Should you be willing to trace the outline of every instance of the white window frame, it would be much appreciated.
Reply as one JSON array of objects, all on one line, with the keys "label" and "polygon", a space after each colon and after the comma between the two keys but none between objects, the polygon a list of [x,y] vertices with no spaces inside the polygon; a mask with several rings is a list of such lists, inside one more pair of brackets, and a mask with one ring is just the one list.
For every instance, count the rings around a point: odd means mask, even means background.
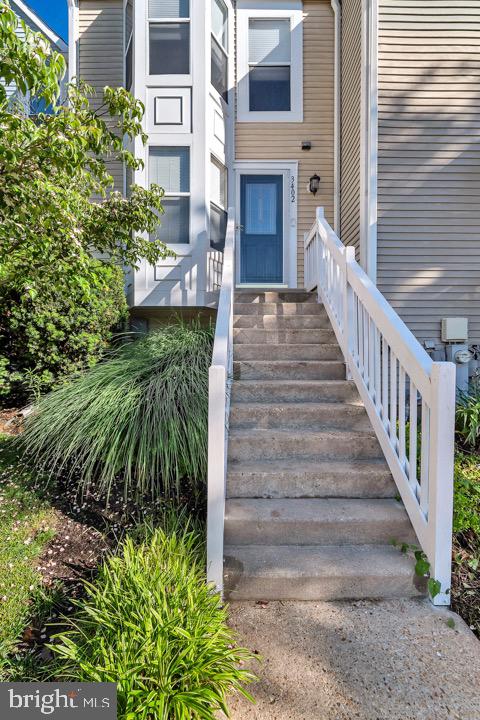
[{"label": "white window frame", "polygon": [[187,149],[189,153],[189,192],[172,192],[164,188],[164,199],[188,197],[190,201],[189,204],[189,227],[188,242],[180,243],[166,243],[168,247],[181,254],[182,248],[192,245],[192,152],[192,147],[191,143],[179,142],[175,140],[169,142],[158,139],[159,140],[152,140],[148,143],[146,157],[146,161],[145,166],[147,187],[150,188],[150,149],[157,148],[165,149],[174,147],[177,148]]},{"label": "white window frame", "polygon": [[[213,85],[211,82],[210,89],[219,103],[221,103],[222,107],[229,104],[230,100],[230,90],[229,86],[230,72],[230,64],[231,60],[230,53],[230,49],[231,45],[230,40],[230,9],[225,0],[221,0],[223,3],[227,11],[227,20],[226,45],[225,47],[213,33],[213,27],[211,30],[211,44],[215,41],[220,48],[226,58],[227,64],[227,101],[223,97]],[[210,0],[210,12],[212,12],[212,8],[213,0]]]},{"label": "white window frame", "polygon": [[[125,45],[124,50],[124,85],[127,90],[131,90],[134,85],[134,64],[133,49],[134,27],[134,7],[132,4],[132,25],[130,34],[128,38],[126,36],[126,21],[128,0],[124,0],[123,14],[124,30],[124,41]],[[129,49],[132,49],[131,68],[131,81],[130,88],[127,88],[127,60]]]},{"label": "white window frame", "polygon": [[[237,80],[238,122],[303,122],[303,14],[302,3],[295,0],[279,3],[272,2],[268,0],[240,0],[237,4]],[[290,111],[250,111],[249,104],[249,22],[251,18],[258,19],[290,19],[291,27],[291,59],[290,63],[291,107]]]},{"label": "white window frame", "polygon": [[[192,64],[192,26],[191,22],[192,12],[192,1],[188,0],[189,12],[187,18],[180,17],[178,18],[173,17],[163,18],[151,18],[149,15],[149,7],[148,0],[145,0],[147,24],[146,25],[147,36],[146,41],[146,51],[147,75],[150,81],[154,78],[161,79],[164,84],[166,78],[172,78],[174,83],[178,82],[178,78],[184,78],[191,76]],[[169,24],[188,24],[189,28],[189,73],[159,75],[150,72],[150,29],[151,25],[166,25]]]}]

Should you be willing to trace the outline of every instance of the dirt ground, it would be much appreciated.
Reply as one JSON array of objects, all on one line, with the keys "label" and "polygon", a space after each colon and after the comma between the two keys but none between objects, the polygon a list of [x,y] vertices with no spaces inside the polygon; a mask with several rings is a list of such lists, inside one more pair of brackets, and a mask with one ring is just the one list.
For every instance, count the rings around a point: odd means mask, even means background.
[{"label": "dirt ground", "polygon": [[253,706],[243,699],[234,698],[231,705],[233,720],[445,720],[480,720],[480,643],[458,615],[444,609],[436,609],[426,600],[395,600],[325,603],[278,602],[262,603],[234,603],[231,607],[231,624],[238,631],[240,643],[259,653],[263,658],[261,663],[253,663],[252,668],[260,679],[251,689],[257,701]]}]

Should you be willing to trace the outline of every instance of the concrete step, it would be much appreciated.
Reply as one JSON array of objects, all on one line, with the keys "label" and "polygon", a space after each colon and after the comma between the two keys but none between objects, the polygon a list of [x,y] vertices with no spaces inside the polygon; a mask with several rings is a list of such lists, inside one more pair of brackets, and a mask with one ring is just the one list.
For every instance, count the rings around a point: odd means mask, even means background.
[{"label": "concrete step", "polygon": [[267,303],[251,303],[234,301],[234,315],[272,315],[290,317],[294,316],[315,315],[327,316],[326,311],[323,305],[309,302],[305,303],[301,302]]},{"label": "concrete step", "polygon": [[273,429],[248,429],[244,430],[235,428],[230,431],[228,447],[228,462],[236,462],[257,460],[276,460],[292,458],[326,460],[330,459],[335,460],[378,460],[384,458],[381,449],[373,430],[365,433],[333,430],[325,431],[308,431]]},{"label": "concrete step", "polygon": [[305,303],[317,303],[317,294],[313,292],[309,292],[303,290],[287,289],[279,291],[236,290],[233,301],[243,303],[282,303],[286,302]]},{"label": "concrete step", "polygon": [[316,313],[318,314],[283,316],[274,314],[260,315],[234,315],[233,324],[233,328],[249,328],[272,329],[314,329],[331,328],[330,323],[326,314]]},{"label": "concrete step", "polygon": [[351,381],[341,380],[318,380],[314,381],[290,380],[238,380],[233,383],[231,399],[234,403],[239,402],[252,403],[256,402],[265,403],[295,403],[342,402],[361,403],[355,384]]},{"label": "concrete step", "polygon": [[315,403],[286,403],[282,404],[264,403],[246,403],[232,404],[230,411],[230,429],[237,428],[274,428],[318,430],[334,429],[371,431],[371,425],[365,410],[361,405],[344,403]]},{"label": "concrete step", "polygon": [[225,595],[228,600],[325,600],[411,597],[425,594],[425,583],[414,575],[414,563],[411,558],[401,554],[397,548],[382,545],[328,546],[249,546],[225,546]]},{"label": "concrete step", "polygon": [[234,340],[234,348],[237,348],[239,344],[285,344],[302,345],[309,344],[316,345],[324,343],[336,343],[336,338],[334,332],[331,328],[326,327],[321,329],[274,329],[252,328],[234,328],[233,334]]},{"label": "concrete step", "polygon": [[341,361],[328,360],[316,361],[310,361],[252,360],[250,361],[234,361],[233,368],[233,375],[235,380],[247,380],[264,379],[271,380],[275,379],[284,380],[345,380],[346,373],[345,364]]},{"label": "concrete step", "polygon": [[307,458],[259,461],[244,461],[239,463],[229,462],[227,472],[227,498],[320,498],[324,497],[355,498],[395,498],[398,492],[385,460],[371,461],[322,461]]},{"label": "concrete step", "polygon": [[339,345],[334,343],[312,344],[241,344],[234,344],[234,360],[334,360],[343,361],[343,355]]},{"label": "concrete step", "polygon": [[230,499],[226,501],[225,516],[225,545],[308,545],[387,545],[393,540],[414,544],[417,540],[405,509],[399,501],[388,499],[328,499],[311,498],[307,499]]}]

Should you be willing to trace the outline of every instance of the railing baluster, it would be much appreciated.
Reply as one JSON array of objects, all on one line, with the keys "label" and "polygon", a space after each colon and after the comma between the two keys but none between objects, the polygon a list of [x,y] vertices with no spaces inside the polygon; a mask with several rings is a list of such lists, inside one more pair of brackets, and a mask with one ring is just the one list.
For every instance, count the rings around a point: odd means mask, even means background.
[{"label": "railing baluster", "polygon": [[430,430],[430,410],[423,398],[422,399],[421,422],[421,445],[420,490],[420,497],[419,499],[420,509],[424,516],[428,518],[429,477],[429,458]]},{"label": "railing baluster", "polygon": [[398,412],[399,434],[399,459],[401,467],[405,472],[406,460],[406,423],[405,400],[406,385],[405,380],[405,372],[400,363],[399,365],[399,403]]},{"label": "railing baluster", "polygon": [[390,425],[389,432],[392,445],[396,452],[397,446],[397,371],[397,359],[392,350],[390,356]]},{"label": "railing baluster", "polygon": [[411,488],[416,491],[417,481],[417,455],[418,449],[417,408],[417,389],[412,381],[410,381],[409,414],[409,473],[408,477]]}]

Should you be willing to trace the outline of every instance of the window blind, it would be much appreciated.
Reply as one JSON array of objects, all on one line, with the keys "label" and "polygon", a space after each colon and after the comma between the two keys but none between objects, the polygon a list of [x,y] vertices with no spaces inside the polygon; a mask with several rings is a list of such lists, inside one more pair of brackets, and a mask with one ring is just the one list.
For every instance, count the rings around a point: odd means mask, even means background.
[{"label": "window blind", "polygon": [[149,17],[154,19],[163,18],[189,18],[189,0],[149,0]]},{"label": "window blind", "polygon": [[149,178],[150,183],[154,183],[163,188],[167,193],[190,192],[190,187],[189,148],[177,147],[150,147]]},{"label": "window blind", "polygon": [[249,63],[267,63],[276,64],[289,63],[291,59],[290,19],[278,19],[250,18],[249,23]]}]

